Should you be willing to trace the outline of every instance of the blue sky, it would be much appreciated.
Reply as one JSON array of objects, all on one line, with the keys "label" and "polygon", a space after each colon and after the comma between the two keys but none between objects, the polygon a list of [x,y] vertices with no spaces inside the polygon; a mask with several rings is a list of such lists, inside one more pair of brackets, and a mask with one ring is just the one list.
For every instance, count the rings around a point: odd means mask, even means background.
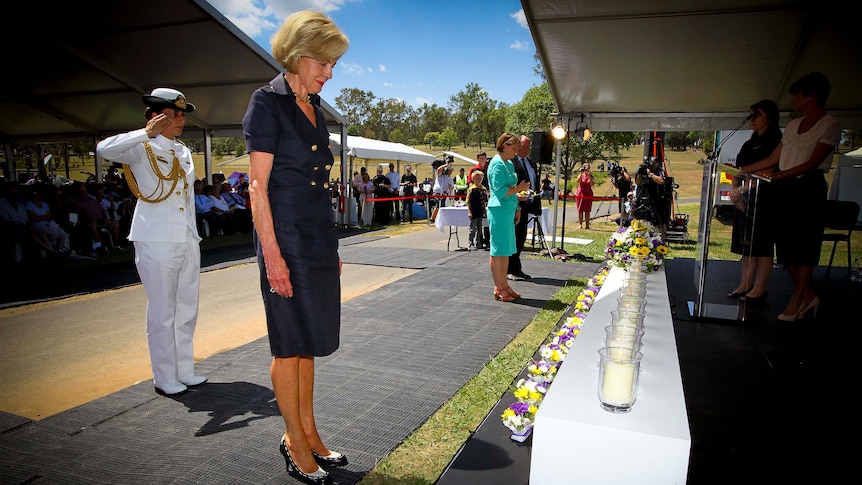
[{"label": "blue sky", "polygon": [[351,40],[350,48],[337,64],[333,77],[324,88],[321,96],[333,105],[342,88],[356,88],[371,92],[378,98],[397,98],[416,108],[425,103],[447,106],[450,97],[465,88],[468,83],[476,83],[485,90],[490,98],[510,105],[519,101],[530,87],[541,83],[541,79],[533,73],[535,47],[518,0],[278,0],[207,0],[220,12],[270,53],[269,38],[290,13],[304,9],[316,9],[329,15]]}]

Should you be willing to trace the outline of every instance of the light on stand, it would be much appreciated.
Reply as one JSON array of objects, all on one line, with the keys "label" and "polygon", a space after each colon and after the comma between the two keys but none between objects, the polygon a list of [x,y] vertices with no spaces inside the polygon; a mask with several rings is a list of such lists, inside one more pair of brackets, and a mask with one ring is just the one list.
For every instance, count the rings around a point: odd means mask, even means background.
[{"label": "light on stand", "polygon": [[562,122],[558,120],[553,126],[551,132],[552,135],[555,140],[563,140],[566,136],[566,129]]}]

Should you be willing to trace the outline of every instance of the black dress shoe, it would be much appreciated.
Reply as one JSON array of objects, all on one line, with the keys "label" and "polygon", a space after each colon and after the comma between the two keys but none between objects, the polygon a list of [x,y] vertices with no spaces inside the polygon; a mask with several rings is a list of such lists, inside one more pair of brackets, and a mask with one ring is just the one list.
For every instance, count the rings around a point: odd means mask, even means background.
[{"label": "black dress shoe", "polygon": [[515,274],[523,279],[531,279],[531,276],[523,272],[518,272],[520,273]]},{"label": "black dress shoe", "polygon": [[515,274],[507,274],[507,279],[513,281],[519,281],[523,280],[523,277],[520,276]]},{"label": "black dress shoe", "polygon": [[728,299],[729,298],[742,298],[754,287],[752,287],[747,290],[743,292],[732,292],[727,294]]},{"label": "black dress shoe", "polygon": [[332,466],[340,466],[347,465],[348,461],[345,455],[337,452],[331,451],[328,456],[322,456],[312,450],[312,453],[317,462],[321,465]]}]

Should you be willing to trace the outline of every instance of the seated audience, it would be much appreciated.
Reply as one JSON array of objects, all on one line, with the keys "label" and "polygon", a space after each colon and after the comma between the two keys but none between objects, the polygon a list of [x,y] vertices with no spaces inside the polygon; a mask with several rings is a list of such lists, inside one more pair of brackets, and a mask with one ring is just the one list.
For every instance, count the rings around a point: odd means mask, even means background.
[{"label": "seated audience", "polygon": [[[233,210],[228,204],[221,194],[221,183],[217,183],[210,186],[210,189],[208,195],[213,203],[212,211],[222,216],[222,231],[224,235],[234,234],[236,231],[236,224]],[[204,193],[208,193],[206,187],[204,189]]]},{"label": "seated audience", "polygon": [[70,214],[76,214],[77,222],[73,224],[72,239],[79,238],[77,243],[71,243],[78,248],[82,254],[87,254],[92,257],[100,253],[109,253],[110,240],[103,232],[109,236],[118,236],[118,229],[115,223],[109,219],[100,202],[95,199],[90,193],[87,184],[78,182],[73,184],[72,197],[69,208]]},{"label": "seated audience", "polygon": [[221,195],[227,203],[230,209],[233,214],[236,225],[236,230],[241,233],[248,233],[251,229],[251,213],[246,205],[246,201],[243,195],[238,192],[230,190],[230,182],[224,182],[221,186]]},{"label": "seated audience", "polygon": [[40,249],[50,252],[54,252],[44,238],[38,238],[33,230],[28,217],[25,205],[19,196],[19,186],[17,182],[10,181],[3,185],[4,192],[0,198],[0,238],[3,244],[4,256],[12,252],[16,243],[20,245],[23,255],[36,255]]},{"label": "seated audience", "polygon": [[25,205],[28,217],[32,228],[36,236],[44,247],[49,248],[48,251],[53,253],[66,254],[70,252],[69,245],[69,236],[57,223],[54,219],[49,206],[44,200],[46,190],[44,185],[37,185],[34,188],[31,198]]}]

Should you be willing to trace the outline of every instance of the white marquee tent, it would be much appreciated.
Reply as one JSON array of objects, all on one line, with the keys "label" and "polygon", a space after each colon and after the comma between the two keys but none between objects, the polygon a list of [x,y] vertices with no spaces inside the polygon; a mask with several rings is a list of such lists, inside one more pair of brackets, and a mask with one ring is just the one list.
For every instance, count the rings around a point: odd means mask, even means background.
[{"label": "white marquee tent", "polygon": [[[400,143],[395,143],[347,135],[347,148],[345,152],[349,157],[370,160],[389,160],[416,163],[429,163],[434,161],[434,156]],[[335,155],[341,151],[341,134],[333,133],[330,137],[331,143],[330,148]]]},{"label": "white marquee tent", "polygon": [[[835,172],[830,190],[829,198],[835,200],[847,200],[856,202],[862,207],[862,148],[843,154],[839,157],[836,166],[834,167]],[[856,223],[862,225],[862,213],[861,212]]]}]

